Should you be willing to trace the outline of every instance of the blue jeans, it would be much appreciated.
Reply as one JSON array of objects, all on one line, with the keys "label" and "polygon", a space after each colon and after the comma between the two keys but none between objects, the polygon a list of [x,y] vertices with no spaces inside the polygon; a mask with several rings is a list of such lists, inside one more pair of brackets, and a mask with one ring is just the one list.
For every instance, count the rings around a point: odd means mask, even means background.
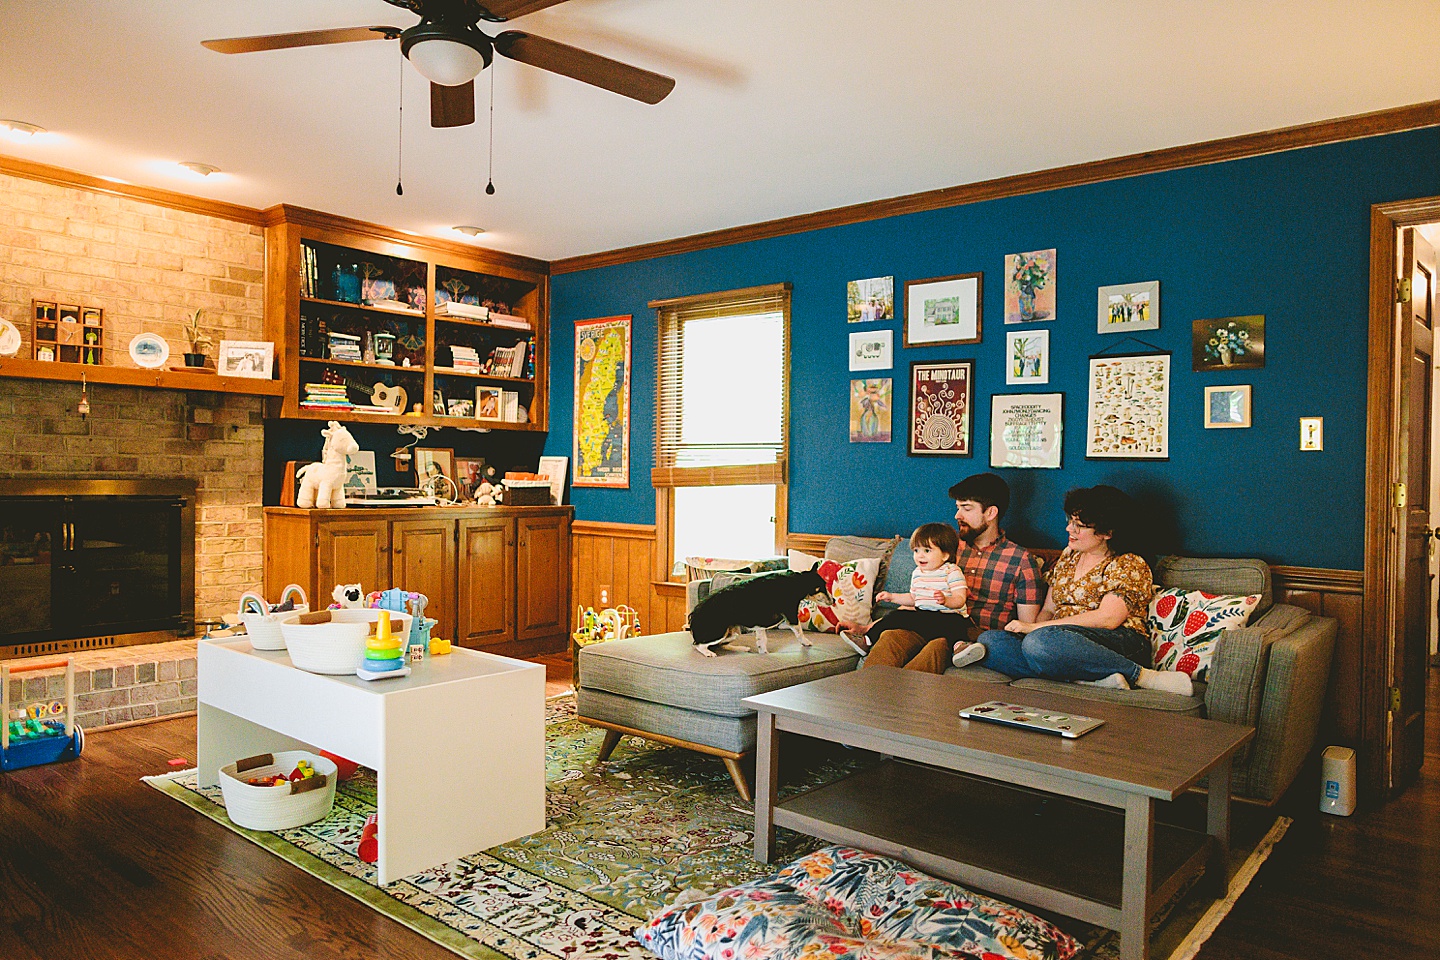
[{"label": "blue jeans", "polygon": [[1026,635],[1000,630],[986,630],[977,640],[988,649],[982,665],[1014,679],[1036,677],[1062,681],[1099,680],[1116,673],[1123,675],[1132,685],[1138,681],[1142,663],[1148,664],[1151,658],[1149,639],[1137,632],[1126,628],[1110,629],[1070,625],[1040,626]]}]

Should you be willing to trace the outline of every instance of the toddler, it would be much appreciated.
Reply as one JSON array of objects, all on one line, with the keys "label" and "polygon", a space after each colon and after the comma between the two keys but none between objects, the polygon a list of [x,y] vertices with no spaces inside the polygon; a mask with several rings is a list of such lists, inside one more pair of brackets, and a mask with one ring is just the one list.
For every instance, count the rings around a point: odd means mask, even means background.
[{"label": "toddler", "polygon": [[911,631],[920,635],[927,641],[942,637],[954,645],[955,654],[952,661],[956,667],[974,663],[985,656],[985,647],[967,640],[974,626],[968,615],[967,600],[968,592],[963,572],[954,562],[960,540],[955,529],[945,523],[927,523],[916,529],[910,538],[915,564],[908,593],[878,592],[875,601],[896,603],[902,608],[873,623],[864,633],[842,631],[840,636],[863,656],[885,630],[898,629]]}]

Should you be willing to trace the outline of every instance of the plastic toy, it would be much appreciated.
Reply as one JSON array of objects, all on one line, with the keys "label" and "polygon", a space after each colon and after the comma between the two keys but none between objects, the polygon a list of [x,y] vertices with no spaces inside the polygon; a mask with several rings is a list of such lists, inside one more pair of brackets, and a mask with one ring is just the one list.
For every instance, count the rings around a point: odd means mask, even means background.
[{"label": "plastic toy", "polygon": [[[68,658],[17,665],[0,664],[0,716],[5,719],[0,724],[0,770],[8,771],[77,758],[83,750],[84,736],[82,728],[74,722],[75,691],[73,661]],[[53,668],[65,667],[66,695],[64,704],[54,701],[47,704],[32,704],[29,709],[12,708],[9,700],[11,675]],[[47,716],[56,717],[63,714],[65,719],[42,719]]]},{"label": "plastic toy", "polygon": [[622,605],[614,608],[607,608],[597,613],[593,608],[579,607],[577,613],[579,625],[572,636],[578,646],[584,646],[594,643],[641,635],[641,627],[637,612],[632,608]]},{"label": "plastic toy", "polygon": [[337,770],[337,778],[342,781],[347,780],[354,776],[359,767],[357,763],[321,749],[320,755],[336,764]]},{"label": "plastic toy", "polygon": [[452,645],[450,640],[442,638],[432,638],[429,642],[429,652],[431,656],[449,655],[452,651]]},{"label": "plastic toy", "polygon": [[409,675],[410,669],[406,664],[402,649],[402,637],[393,632],[391,624],[391,611],[381,608],[376,626],[376,633],[367,639],[365,657],[356,671],[357,676],[367,681]]},{"label": "plastic toy", "polygon": [[372,813],[366,821],[361,832],[361,839],[357,851],[357,855],[363,862],[375,864],[378,859],[378,816]]}]

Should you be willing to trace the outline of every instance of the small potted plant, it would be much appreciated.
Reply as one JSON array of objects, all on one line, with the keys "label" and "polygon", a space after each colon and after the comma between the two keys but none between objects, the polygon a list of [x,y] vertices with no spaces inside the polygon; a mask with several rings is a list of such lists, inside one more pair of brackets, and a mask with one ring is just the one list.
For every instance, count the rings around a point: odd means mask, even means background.
[{"label": "small potted plant", "polygon": [[214,345],[214,341],[200,329],[200,318],[204,308],[196,310],[190,320],[184,327],[186,337],[192,349],[184,354],[186,367],[203,368],[206,364],[206,350]]}]

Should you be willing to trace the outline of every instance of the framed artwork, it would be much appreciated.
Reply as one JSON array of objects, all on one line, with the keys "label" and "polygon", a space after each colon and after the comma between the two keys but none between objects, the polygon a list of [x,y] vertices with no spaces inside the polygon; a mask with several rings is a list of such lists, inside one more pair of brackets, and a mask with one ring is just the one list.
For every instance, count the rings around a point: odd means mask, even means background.
[{"label": "framed artwork", "polygon": [[904,347],[980,343],[981,335],[983,273],[973,273],[905,282],[905,321],[903,329],[903,343]]},{"label": "framed artwork", "polygon": [[1300,419],[1300,450],[1305,451],[1323,451],[1323,417],[1305,417]]},{"label": "framed artwork", "polygon": [[441,389],[437,387],[432,390],[431,414],[439,416],[443,416],[448,415],[447,410],[446,400]]},{"label": "framed artwork", "polygon": [[543,456],[539,458],[537,473],[549,480],[552,503],[558,505],[564,503],[564,488],[568,470],[569,458],[562,456]]},{"label": "framed artwork", "polygon": [[864,332],[857,332],[849,334],[849,370],[854,371],[877,370],[888,370],[893,368],[893,330],[873,330]]},{"label": "framed artwork", "polygon": [[1007,332],[1006,385],[1024,385],[1029,384],[1042,385],[1048,383],[1049,345],[1049,331],[1042,329]]},{"label": "framed artwork", "polygon": [[224,376],[244,377],[263,379],[272,379],[274,353],[274,342],[223,341],[219,344],[217,360],[217,374]]},{"label": "framed artwork", "polygon": [[627,488],[629,484],[631,353],[631,315],[576,321],[574,339],[575,345],[573,439],[574,486]]},{"label": "framed artwork", "polygon": [[447,401],[447,415],[452,417],[475,418],[475,408],[474,401],[468,399],[456,398],[452,398]]},{"label": "framed artwork", "polygon": [[375,494],[377,490],[375,455],[373,451],[360,450],[354,453],[346,454],[346,477],[343,490],[347,496],[362,497]]},{"label": "framed artwork", "polygon": [[1057,469],[1061,467],[1063,439],[1063,393],[1038,394],[994,395],[992,399],[990,466],[995,467],[1037,469]]},{"label": "framed artwork", "polygon": [[1168,460],[1170,354],[1147,354],[1125,356],[1095,356],[1090,359],[1086,432],[1086,459],[1143,460]]},{"label": "framed artwork", "polygon": [[1265,360],[1265,319],[1262,314],[1214,319],[1194,320],[1192,326],[1192,370],[1196,372],[1263,368]]},{"label": "framed artwork", "polygon": [[1159,328],[1159,281],[1098,287],[1097,328],[1099,333],[1128,333]]},{"label": "framed artwork", "polygon": [[428,448],[414,447],[413,452],[413,460],[416,476],[416,486],[422,486],[438,473],[457,483],[458,486],[453,448]]},{"label": "framed artwork", "polygon": [[935,363],[911,363],[911,389],[907,452],[911,455],[941,455],[972,456],[972,412],[974,360]]},{"label": "framed artwork", "polygon": [[892,438],[893,378],[850,380],[850,443],[890,443]]},{"label": "framed artwork", "polygon": [[473,500],[476,489],[484,478],[485,474],[486,462],[483,458],[458,458],[454,460],[456,475],[454,479],[458,488],[458,494],[462,499]]},{"label": "framed artwork", "polygon": [[500,387],[477,386],[475,397],[473,415],[476,419],[487,420],[497,420],[502,419],[504,399],[504,391]]},{"label": "framed artwork", "polygon": [[1056,249],[1049,249],[1005,256],[1005,324],[1036,322],[1056,319]]},{"label": "framed artwork", "polygon": [[1252,426],[1251,407],[1251,385],[1236,385],[1234,386],[1212,386],[1204,388],[1204,428],[1209,429],[1236,428],[1248,428]]},{"label": "framed artwork", "polygon": [[894,320],[893,276],[882,277],[847,282],[847,322],[852,323]]}]

